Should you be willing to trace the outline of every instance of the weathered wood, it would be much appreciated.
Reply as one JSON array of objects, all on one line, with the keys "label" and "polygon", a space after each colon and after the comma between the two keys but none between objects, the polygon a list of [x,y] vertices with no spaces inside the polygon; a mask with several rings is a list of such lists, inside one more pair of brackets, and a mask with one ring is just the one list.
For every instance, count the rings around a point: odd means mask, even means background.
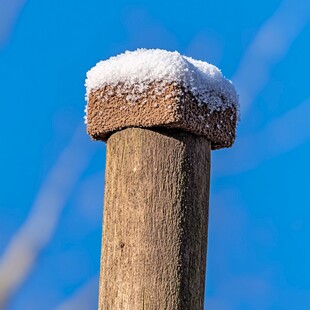
[{"label": "weathered wood", "polygon": [[208,219],[210,152],[210,143],[206,138],[173,129],[148,129],[130,128],[115,133],[108,139],[105,187],[104,227],[103,231],[99,301],[99,309],[124,310],[159,310],[163,309],[172,310],[180,309],[203,310],[205,279]]}]

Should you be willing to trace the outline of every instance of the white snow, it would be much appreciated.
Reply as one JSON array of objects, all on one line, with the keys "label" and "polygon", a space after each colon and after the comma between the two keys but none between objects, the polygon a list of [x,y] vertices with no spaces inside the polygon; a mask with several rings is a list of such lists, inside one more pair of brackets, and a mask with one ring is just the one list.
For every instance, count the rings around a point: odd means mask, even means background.
[{"label": "white snow", "polygon": [[[151,83],[158,82],[158,88],[157,93],[163,92],[165,85],[173,83],[180,83],[194,95],[197,99],[199,104],[207,104],[211,111],[215,110],[224,109],[228,107],[236,107],[238,112],[238,96],[232,83],[222,75],[221,71],[216,67],[206,62],[195,60],[189,57],[183,56],[177,52],[173,52],[157,49],[139,49],[135,51],[129,51],[104,61],[100,61],[97,65],[87,72],[87,78],[85,83],[86,89],[86,101],[92,90],[98,89],[106,85],[115,85],[122,83],[126,89],[135,89],[133,96],[131,91],[127,97],[127,101],[132,102],[138,102],[139,94],[143,97],[144,92]],[[122,91],[119,95],[123,95]]]}]

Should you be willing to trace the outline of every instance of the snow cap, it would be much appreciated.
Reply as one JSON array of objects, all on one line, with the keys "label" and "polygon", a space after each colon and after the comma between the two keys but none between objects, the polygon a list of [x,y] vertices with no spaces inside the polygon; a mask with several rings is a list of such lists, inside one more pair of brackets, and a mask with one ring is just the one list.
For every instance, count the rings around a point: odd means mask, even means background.
[{"label": "snow cap", "polygon": [[224,77],[218,68],[206,62],[200,61],[181,55],[177,52],[173,52],[157,49],[139,49],[132,52],[127,51],[122,54],[100,62],[87,73],[86,85],[86,98],[87,102],[86,115],[87,130],[93,139],[106,141],[109,135],[118,130],[129,127],[168,127],[177,128],[197,134],[207,136],[211,142],[213,149],[231,146],[234,141],[239,108],[238,103],[238,96],[232,83]]}]

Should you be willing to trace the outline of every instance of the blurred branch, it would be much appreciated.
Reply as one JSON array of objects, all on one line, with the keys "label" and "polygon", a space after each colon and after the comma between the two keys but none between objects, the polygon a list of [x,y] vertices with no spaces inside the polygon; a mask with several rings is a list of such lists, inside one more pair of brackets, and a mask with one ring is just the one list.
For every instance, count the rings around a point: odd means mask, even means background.
[{"label": "blurred branch", "polygon": [[19,14],[24,6],[26,2],[26,0],[0,0],[0,48],[5,44],[11,33],[17,18]]},{"label": "blurred branch", "polygon": [[[266,160],[268,160],[293,149],[294,148],[304,143],[310,139],[310,128],[309,124],[310,106],[310,96],[308,99],[294,108],[272,121],[262,130],[256,133],[238,138],[233,148],[227,153],[219,154],[213,166],[213,170],[217,177],[237,174],[247,171],[256,167]],[[220,164],[219,166],[217,163],[217,159]],[[230,158],[222,158],[227,156]]]},{"label": "blurred branch", "polygon": [[81,134],[80,128],[75,134],[71,141],[61,154],[49,173],[37,195],[28,217],[24,223],[15,234],[0,260],[0,308],[2,310],[14,293],[23,282],[31,270],[38,255],[50,240],[56,228],[61,212],[65,205],[71,192],[87,165],[90,159],[91,151],[88,144],[88,140],[85,134]]},{"label": "blurred branch", "polygon": [[62,304],[58,306],[55,310],[86,310],[93,309],[97,308],[98,293],[98,289],[99,275],[92,278],[85,284],[74,293],[69,299],[65,300]]},{"label": "blurred branch", "polygon": [[[252,42],[245,53],[237,70],[232,79],[240,95],[241,118],[244,118],[248,110],[255,100],[256,97],[269,80],[272,67],[278,62],[285,57],[293,42],[310,20],[310,2],[302,2],[291,0],[284,0],[272,16],[263,24]],[[233,147],[228,154],[225,152],[217,153],[214,158],[213,171],[216,177],[229,176],[247,171],[256,167],[264,161],[270,159],[283,153],[306,141],[310,138],[305,117],[309,111],[309,99],[304,102],[282,116],[270,122],[262,131],[252,134],[238,137]],[[264,148],[260,148],[263,144]]]},{"label": "blurred branch", "polygon": [[268,81],[272,67],[278,62],[283,59],[296,38],[309,21],[310,17],[310,1],[303,1],[287,0],[282,2],[276,11],[262,26],[245,53],[237,70],[232,79],[238,90],[240,96],[241,106],[241,117],[243,117],[258,94]]}]

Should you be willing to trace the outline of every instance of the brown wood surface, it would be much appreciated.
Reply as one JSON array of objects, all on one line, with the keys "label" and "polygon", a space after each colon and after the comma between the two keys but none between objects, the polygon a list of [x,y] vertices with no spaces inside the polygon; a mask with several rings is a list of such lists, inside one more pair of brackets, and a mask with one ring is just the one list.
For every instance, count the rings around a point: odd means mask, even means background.
[{"label": "brown wood surface", "polygon": [[180,309],[203,310],[205,279],[208,221],[209,182],[210,174],[210,142],[205,138],[181,131],[170,129],[150,129],[130,128],[115,133],[108,139],[105,187],[104,222],[102,246],[99,303],[99,309],[142,310],[175,310]]}]

